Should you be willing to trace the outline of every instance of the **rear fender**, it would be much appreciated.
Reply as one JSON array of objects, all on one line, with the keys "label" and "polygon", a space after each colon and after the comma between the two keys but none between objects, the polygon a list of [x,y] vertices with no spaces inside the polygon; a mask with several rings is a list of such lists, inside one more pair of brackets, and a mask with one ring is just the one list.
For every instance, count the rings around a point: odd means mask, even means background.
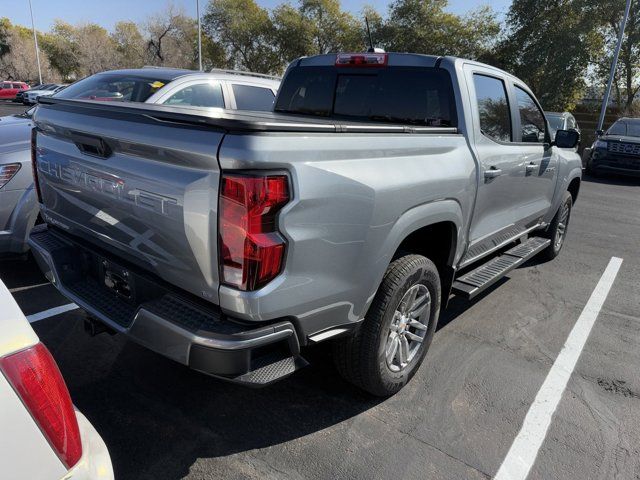
[{"label": "rear fender", "polygon": [[404,240],[414,232],[422,228],[442,222],[449,222],[456,226],[456,244],[452,248],[449,258],[447,272],[440,272],[446,283],[450,283],[448,279],[455,271],[453,266],[457,264],[464,250],[464,245],[466,240],[465,231],[462,227],[463,223],[463,213],[460,205],[455,199],[446,199],[417,206],[405,212],[398,220],[393,227],[381,249],[374,276],[375,281],[371,286],[365,311],[368,309],[382,281],[385,271]]}]

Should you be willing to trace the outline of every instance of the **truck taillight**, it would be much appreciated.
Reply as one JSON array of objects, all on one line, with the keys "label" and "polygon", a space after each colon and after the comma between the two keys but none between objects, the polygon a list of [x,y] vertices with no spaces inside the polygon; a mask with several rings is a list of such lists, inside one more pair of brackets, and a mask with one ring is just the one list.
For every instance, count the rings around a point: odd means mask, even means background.
[{"label": "truck taillight", "polygon": [[387,65],[388,57],[387,53],[342,53],[337,55],[335,65],[338,67],[381,67]]},{"label": "truck taillight", "polygon": [[0,359],[0,369],[10,383],[64,465],[69,469],[77,463],[82,455],[82,444],[76,415],[65,383],[55,361],[46,347],[39,343],[31,347]]},{"label": "truck taillight", "polygon": [[290,199],[288,177],[284,175],[253,175],[223,174],[221,183],[219,211],[219,249],[221,282],[243,290],[255,290],[263,286],[277,276],[281,271],[284,261],[286,242],[277,230],[277,214]]},{"label": "truck taillight", "polygon": [[31,161],[33,177],[34,181],[34,185],[37,197],[38,203],[42,203],[42,198],[37,169],[37,149],[36,128],[34,127],[31,131]]}]

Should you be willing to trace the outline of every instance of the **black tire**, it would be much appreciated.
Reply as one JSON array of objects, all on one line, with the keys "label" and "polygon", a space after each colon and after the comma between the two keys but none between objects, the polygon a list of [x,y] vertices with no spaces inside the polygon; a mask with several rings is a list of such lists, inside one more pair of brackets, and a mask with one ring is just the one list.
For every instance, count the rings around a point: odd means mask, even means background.
[{"label": "black tire", "polygon": [[[540,253],[540,257],[545,260],[552,260],[558,256],[565,242],[568,227],[570,219],[573,201],[570,193],[566,191],[563,196],[563,198],[559,208],[551,223],[543,235],[545,237],[551,239],[551,244],[544,250]],[[566,218],[563,218],[565,210],[566,208]],[[560,240],[557,239],[560,234]]]},{"label": "black tire", "polygon": [[[373,395],[386,397],[394,394],[404,387],[413,376],[422,362],[432,340],[437,324],[441,300],[441,288],[439,275],[436,267],[431,260],[419,255],[409,254],[395,259],[389,266],[364,321],[352,336],[337,340],[334,346],[334,357],[337,369],[344,378]],[[422,295],[427,298],[420,314],[415,317],[424,325],[417,329],[404,320],[410,318],[409,311],[406,318],[396,316],[396,309],[404,307],[400,303],[411,288],[413,292],[417,292],[413,302],[417,303]],[[412,359],[410,355],[404,357],[408,360],[403,366],[393,366],[393,362],[403,363],[395,356],[389,366],[386,349],[393,341],[391,328],[397,328],[395,336],[400,337],[395,348],[409,353],[409,347],[405,350],[402,345],[416,345]],[[424,335],[421,341],[414,344],[415,340],[405,340],[410,333],[412,328],[414,336]],[[394,367],[401,369],[393,372]],[[414,313],[421,309],[417,307]],[[424,286],[428,291],[428,298]]]}]

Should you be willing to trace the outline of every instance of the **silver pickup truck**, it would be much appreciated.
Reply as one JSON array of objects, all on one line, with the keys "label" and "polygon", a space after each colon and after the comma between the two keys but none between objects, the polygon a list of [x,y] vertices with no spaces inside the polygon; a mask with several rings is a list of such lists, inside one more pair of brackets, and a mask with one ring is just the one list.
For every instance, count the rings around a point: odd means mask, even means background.
[{"label": "silver pickup truck", "polygon": [[534,95],[519,79],[490,66],[457,58],[391,53],[326,54],[297,60],[289,66],[271,112],[223,112],[173,106],[83,101],[60,98],[43,98],[35,115],[32,148],[37,191],[44,223],[32,233],[29,241],[39,265],[58,289],[90,314],[87,326],[94,331],[107,328],[196,370],[245,385],[262,386],[284,377],[306,365],[300,347],[331,340],[338,370],[351,382],[376,395],[390,395],[402,388],[421,364],[434,334],[440,312],[452,293],[473,298],[536,253],[553,259],[561,249],[581,179],[581,160],[573,150],[579,138],[576,132],[559,130],[551,143],[548,124]]}]

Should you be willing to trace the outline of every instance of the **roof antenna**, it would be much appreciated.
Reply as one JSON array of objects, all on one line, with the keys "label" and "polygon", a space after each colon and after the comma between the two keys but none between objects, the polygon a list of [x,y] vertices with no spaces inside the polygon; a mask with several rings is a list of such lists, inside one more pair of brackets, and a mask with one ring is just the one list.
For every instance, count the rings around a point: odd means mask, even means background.
[{"label": "roof antenna", "polygon": [[368,19],[366,15],[365,17],[365,21],[368,39],[369,41],[369,47],[368,52],[372,54],[375,50],[373,43],[371,34]]},{"label": "roof antenna", "polygon": [[367,16],[365,16],[365,21],[368,39],[369,41],[369,47],[367,51],[369,53],[384,53],[384,49],[374,47],[374,46]]}]

